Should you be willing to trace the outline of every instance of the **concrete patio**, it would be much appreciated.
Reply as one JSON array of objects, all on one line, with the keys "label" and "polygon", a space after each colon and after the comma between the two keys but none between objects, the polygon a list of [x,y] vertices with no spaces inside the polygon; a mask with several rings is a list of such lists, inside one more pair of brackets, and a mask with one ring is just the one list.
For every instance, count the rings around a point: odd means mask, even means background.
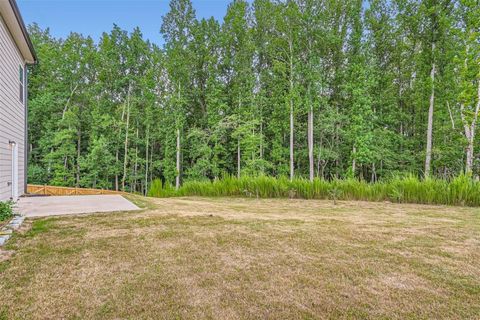
[{"label": "concrete patio", "polygon": [[126,211],[141,210],[138,207],[120,195],[90,195],[86,196],[54,196],[32,197],[21,198],[17,204],[17,212],[26,217],[40,217],[89,213],[106,212]]}]

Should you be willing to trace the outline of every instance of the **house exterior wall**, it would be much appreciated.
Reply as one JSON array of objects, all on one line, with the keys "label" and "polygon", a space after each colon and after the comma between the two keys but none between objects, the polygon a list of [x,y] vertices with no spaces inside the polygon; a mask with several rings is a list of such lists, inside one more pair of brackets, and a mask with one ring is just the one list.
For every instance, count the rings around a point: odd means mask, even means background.
[{"label": "house exterior wall", "polygon": [[[20,99],[20,88],[19,67],[26,68],[24,60],[3,19],[0,14],[0,201],[9,200],[12,195],[12,154],[10,141],[14,141],[18,149],[18,191],[20,195],[25,194],[25,144],[26,138],[25,134],[26,118],[26,84],[23,90],[24,94],[23,99],[23,103]],[[25,79],[26,72],[22,75]]]}]

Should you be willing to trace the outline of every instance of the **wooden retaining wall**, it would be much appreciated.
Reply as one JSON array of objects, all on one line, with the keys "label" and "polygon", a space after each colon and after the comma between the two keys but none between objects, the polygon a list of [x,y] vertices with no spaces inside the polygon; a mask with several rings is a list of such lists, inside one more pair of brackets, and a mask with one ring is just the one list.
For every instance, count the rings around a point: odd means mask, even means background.
[{"label": "wooden retaining wall", "polygon": [[27,194],[38,195],[65,196],[72,195],[103,195],[122,194],[126,194],[125,192],[99,189],[78,188],[64,187],[51,186],[43,185],[32,185],[28,184],[27,187]]}]

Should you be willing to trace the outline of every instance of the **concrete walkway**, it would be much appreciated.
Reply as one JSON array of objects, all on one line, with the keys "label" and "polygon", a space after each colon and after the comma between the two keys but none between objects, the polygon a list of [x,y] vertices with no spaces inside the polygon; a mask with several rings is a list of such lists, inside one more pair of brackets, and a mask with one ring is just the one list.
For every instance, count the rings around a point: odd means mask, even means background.
[{"label": "concrete walkway", "polygon": [[21,198],[17,204],[17,212],[26,217],[40,217],[88,213],[105,212],[140,210],[138,207],[120,195],[89,195],[87,196],[57,196],[31,197]]}]

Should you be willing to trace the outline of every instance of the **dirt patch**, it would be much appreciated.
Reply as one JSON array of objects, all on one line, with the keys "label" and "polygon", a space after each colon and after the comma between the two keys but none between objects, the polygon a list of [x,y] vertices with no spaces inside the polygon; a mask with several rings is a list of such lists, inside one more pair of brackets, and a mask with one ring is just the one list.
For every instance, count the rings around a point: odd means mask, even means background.
[{"label": "dirt patch", "polygon": [[13,250],[8,250],[0,249],[0,263],[3,262],[8,261],[15,253],[15,251]]}]

